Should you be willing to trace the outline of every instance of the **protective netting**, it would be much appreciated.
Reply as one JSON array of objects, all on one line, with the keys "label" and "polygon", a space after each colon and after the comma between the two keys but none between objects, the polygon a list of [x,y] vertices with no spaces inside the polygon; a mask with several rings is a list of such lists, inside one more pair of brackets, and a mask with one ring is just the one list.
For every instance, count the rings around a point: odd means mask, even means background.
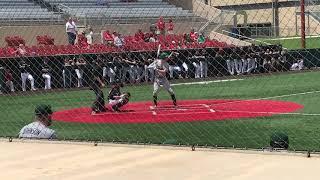
[{"label": "protective netting", "polygon": [[319,150],[319,102],[318,98],[319,64],[318,38],[319,24],[319,1],[248,0],[244,1],[160,0],[38,0],[34,1],[20,0],[2,0],[0,6],[1,36],[0,63],[0,137],[17,137],[57,139],[62,140],[86,140],[112,142],[192,145],[246,148],[260,148],[270,146],[287,148],[289,139],[289,148],[297,150]]}]

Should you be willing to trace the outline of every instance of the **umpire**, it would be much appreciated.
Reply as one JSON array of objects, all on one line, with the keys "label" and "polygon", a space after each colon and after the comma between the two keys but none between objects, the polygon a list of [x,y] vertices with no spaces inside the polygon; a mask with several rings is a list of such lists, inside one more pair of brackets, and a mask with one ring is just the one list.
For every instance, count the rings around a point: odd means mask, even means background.
[{"label": "umpire", "polygon": [[105,105],[104,96],[102,89],[105,85],[102,80],[102,74],[103,70],[101,58],[97,58],[97,60],[93,60],[90,66],[89,73],[89,82],[90,90],[91,88],[94,92],[96,96],[96,100],[93,102],[92,109],[92,114],[94,114],[104,112],[106,111]]}]

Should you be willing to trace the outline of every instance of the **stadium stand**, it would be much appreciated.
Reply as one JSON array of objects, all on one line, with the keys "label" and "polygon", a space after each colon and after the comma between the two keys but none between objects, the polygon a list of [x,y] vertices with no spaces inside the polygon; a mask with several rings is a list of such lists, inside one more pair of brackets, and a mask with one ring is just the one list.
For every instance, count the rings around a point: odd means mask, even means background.
[{"label": "stadium stand", "polygon": [[14,25],[19,22],[37,22],[35,21],[42,22],[47,22],[45,23],[55,22],[60,19],[60,14],[56,14],[53,12],[47,10],[49,9],[43,8],[39,5],[33,2],[26,0],[0,0],[0,23],[3,24],[7,24]]},{"label": "stadium stand", "polygon": [[158,18],[159,16],[168,17],[176,17],[188,19],[195,15],[187,10],[183,10],[181,7],[177,7],[161,0],[140,0],[136,2],[122,2],[118,0],[108,0],[106,4],[102,3],[96,0],[44,0],[47,2],[58,7],[64,12],[73,16],[83,18],[97,18],[101,17],[112,18],[132,19],[141,18]]}]

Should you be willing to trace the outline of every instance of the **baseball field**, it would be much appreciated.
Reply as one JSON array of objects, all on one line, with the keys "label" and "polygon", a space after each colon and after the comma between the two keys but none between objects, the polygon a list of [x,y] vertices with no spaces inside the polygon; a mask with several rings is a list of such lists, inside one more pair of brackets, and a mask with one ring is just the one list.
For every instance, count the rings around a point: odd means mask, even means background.
[{"label": "baseball field", "polygon": [[[301,49],[301,37],[287,37],[283,38],[276,38],[272,39],[268,38],[259,38],[253,43],[262,44],[280,44],[285,48],[292,50]],[[306,48],[309,49],[313,49],[318,48],[320,47],[318,41],[319,43],[319,36],[307,36],[306,39]]]},{"label": "baseball field", "polygon": [[[174,121],[166,121],[170,114],[171,107],[163,100],[170,100],[169,94],[162,90],[159,96],[160,102],[159,108],[163,105],[161,112],[154,112],[148,108],[152,97],[152,84],[125,87],[124,90],[131,92],[132,96],[128,110],[138,104],[139,108],[133,110],[137,111],[141,109],[142,113],[129,112],[109,113],[99,118],[104,120],[91,121],[87,119],[74,120],[76,116],[85,114],[86,118],[93,118],[87,111],[95,97],[91,90],[58,90],[50,92],[39,91],[13,95],[0,96],[0,136],[11,136],[15,137],[23,126],[33,121],[34,115],[34,108],[37,104],[44,103],[51,104],[56,113],[65,113],[75,108],[79,109],[61,119],[57,118],[51,128],[56,130],[59,139],[82,140],[93,140],[111,142],[166,144],[178,144],[189,145],[194,144],[211,146],[245,148],[260,148],[269,146],[270,136],[275,132],[283,132],[289,135],[289,150],[320,150],[320,120],[319,122],[320,112],[319,82],[320,72],[316,71],[309,72],[280,73],[252,76],[235,76],[228,80],[218,81],[211,79],[206,82],[179,84],[173,87],[183,110],[174,112],[178,115],[170,116]],[[196,104],[200,101],[218,103],[238,104],[234,106],[210,106],[210,114],[200,115],[206,110]],[[165,117],[159,119],[143,121],[152,112],[157,116]],[[104,88],[105,96],[110,88]],[[116,118],[117,120],[113,122],[109,119]],[[228,116],[222,112],[229,112]],[[195,102],[190,104],[185,102]]]}]

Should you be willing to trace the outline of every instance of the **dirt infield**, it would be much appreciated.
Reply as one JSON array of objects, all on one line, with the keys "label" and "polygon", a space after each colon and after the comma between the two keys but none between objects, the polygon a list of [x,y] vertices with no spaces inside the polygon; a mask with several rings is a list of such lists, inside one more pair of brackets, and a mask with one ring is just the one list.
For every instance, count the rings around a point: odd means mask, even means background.
[{"label": "dirt infield", "polygon": [[46,180],[58,180],[62,179],[75,180],[83,180],[90,179],[99,180],[112,179],[123,180],[127,179],[138,180],[144,179],[163,180],[177,180],[175,179],[198,180],[214,179],[223,180],[251,180],[255,179],[264,180],[276,179],[287,180],[317,179],[318,175],[317,171],[320,164],[320,158],[312,155],[310,159],[302,155],[275,154],[265,153],[264,152],[258,153],[248,151],[242,152],[221,150],[213,151],[205,151],[201,150],[191,151],[190,148],[179,149],[164,147],[152,147],[120,145],[114,145],[94,146],[91,144],[66,144],[46,142],[15,142],[15,139],[12,143],[0,141],[0,179],[8,180],[14,179],[33,180],[37,179]]},{"label": "dirt infield", "polygon": [[131,103],[123,109],[123,112],[107,112],[95,115],[91,115],[91,110],[87,107],[66,110],[55,112],[53,115],[53,119],[57,121],[88,123],[112,123],[116,124],[137,123],[168,123],[181,122],[202,121],[233,120],[243,118],[247,118],[260,117],[293,112],[303,108],[302,105],[291,102],[268,100],[186,100],[182,101],[179,101],[179,107],[173,107],[171,101],[162,101],[157,108],[153,108],[151,102],[139,102]]}]

